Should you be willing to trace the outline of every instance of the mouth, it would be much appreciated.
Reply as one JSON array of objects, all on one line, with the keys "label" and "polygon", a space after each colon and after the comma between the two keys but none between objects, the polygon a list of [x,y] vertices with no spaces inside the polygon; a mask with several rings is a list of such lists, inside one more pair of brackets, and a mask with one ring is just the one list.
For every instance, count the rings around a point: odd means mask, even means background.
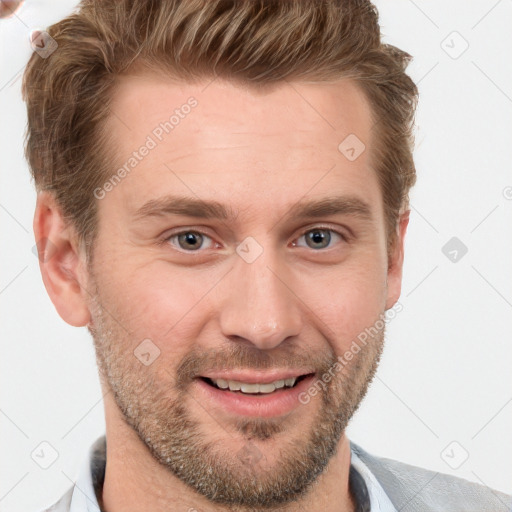
[{"label": "mouth", "polygon": [[219,390],[233,393],[249,395],[267,395],[282,390],[293,388],[298,385],[301,381],[313,375],[312,373],[284,379],[277,379],[271,382],[246,382],[238,380],[231,380],[219,378],[200,377],[205,383]]},{"label": "mouth", "polygon": [[268,418],[288,415],[300,407],[311,407],[311,405],[306,405],[302,397],[307,394],[314,382],[316,373],[312,372],[289,372],[243,373],[226,372],[214,375],[204,376],[198,376],[195,380],[195,389],[200,403],[212,406],[215,414],[220,413],[241,418],[239,416]]}]

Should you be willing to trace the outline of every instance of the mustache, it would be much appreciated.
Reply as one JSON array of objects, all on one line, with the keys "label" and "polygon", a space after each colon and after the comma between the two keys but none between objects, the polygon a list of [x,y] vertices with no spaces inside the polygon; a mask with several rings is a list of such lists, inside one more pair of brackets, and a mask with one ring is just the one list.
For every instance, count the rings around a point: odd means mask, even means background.
[{"label": "mustache", "polygon": [[308,349],[294,345],[289,345],[266,351],[247,345],[238,344],[230,347],[216,349],[206,352],[196,349],[185,356],[177,367],[176,376],[176,387],[183,389],[196,378],[210,372],[229,370],[257,370],[261,371],[274,369],[293,368],[301,369],[306,368],[320,375],[329,370],[337,362],[337,357],[330,346],[324,351]]}]

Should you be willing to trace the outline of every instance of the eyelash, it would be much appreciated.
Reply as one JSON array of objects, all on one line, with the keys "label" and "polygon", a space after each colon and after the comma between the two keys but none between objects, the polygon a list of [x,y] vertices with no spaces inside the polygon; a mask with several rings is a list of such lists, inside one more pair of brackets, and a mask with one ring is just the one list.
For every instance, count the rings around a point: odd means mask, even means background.
[{"label": "eyelash", "polygon": [[[328,226],[320,226],[315,226],[306,230],[297,238],[294,241],[299,239],[306,235],[307,233],[318,230],[328,231],[337,235],[341,238],[344,243],[349,243],[351,238],[347,235]],[[171,240],[181,235],[189,233],[199,234],[205,237],[209,238],[213,240],[211,236],[202,231],[193,229],[186,229],[181,231],[173,233],[163,238],[160,242],[162,245],[166,243],[170,243]],[[177,247],[178,252],[189,254],[198,254],[205,251],[200,249],[187,251]],[[316,250],[312,249],[313,251],[318,252],[328,251],[331,247]]]}]

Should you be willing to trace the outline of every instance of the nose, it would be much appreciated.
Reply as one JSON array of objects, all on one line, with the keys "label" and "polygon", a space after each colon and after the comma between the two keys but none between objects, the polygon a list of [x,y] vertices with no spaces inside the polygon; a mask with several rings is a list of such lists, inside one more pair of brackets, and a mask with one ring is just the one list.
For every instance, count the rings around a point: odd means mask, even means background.
[{"label": "nose", "polygon": [[269,350],[277,347],[289,338],[298,336],[302,328],[302,317],[300,309],[300,301],[294,293],[291,284],[290,272],[277,262],[276,258],[265,251],[254,262],[248,263],[241,258],[236,261],[235,266],[228,274],[222,289],[224,300],[220,300],[220,327],[223,335],[227,338],[238,342],[242,340],[253,345],[262,350]]}]

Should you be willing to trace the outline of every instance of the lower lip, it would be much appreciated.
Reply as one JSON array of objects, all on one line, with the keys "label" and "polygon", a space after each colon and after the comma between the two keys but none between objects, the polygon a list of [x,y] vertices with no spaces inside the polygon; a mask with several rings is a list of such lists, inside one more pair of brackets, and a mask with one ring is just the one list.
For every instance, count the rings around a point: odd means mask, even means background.
[{"label": "lower lip", "polygon": [[207,403],[211,403],[215,406],[219,406],[223,409],[232,414],[253,417],[264,417],[266,418],[288,414],[300,405],[305,405],[299,401],[299,396],[306,391],[311,385],[315,377],[313,374],[299,381],[293,388],[282,388],[271,393],[267,394],[244,394],[240,392],[232,392],[228,390],[221,390],[207,383],[200,378],[196,379],[198,390],[205,398]]}]

